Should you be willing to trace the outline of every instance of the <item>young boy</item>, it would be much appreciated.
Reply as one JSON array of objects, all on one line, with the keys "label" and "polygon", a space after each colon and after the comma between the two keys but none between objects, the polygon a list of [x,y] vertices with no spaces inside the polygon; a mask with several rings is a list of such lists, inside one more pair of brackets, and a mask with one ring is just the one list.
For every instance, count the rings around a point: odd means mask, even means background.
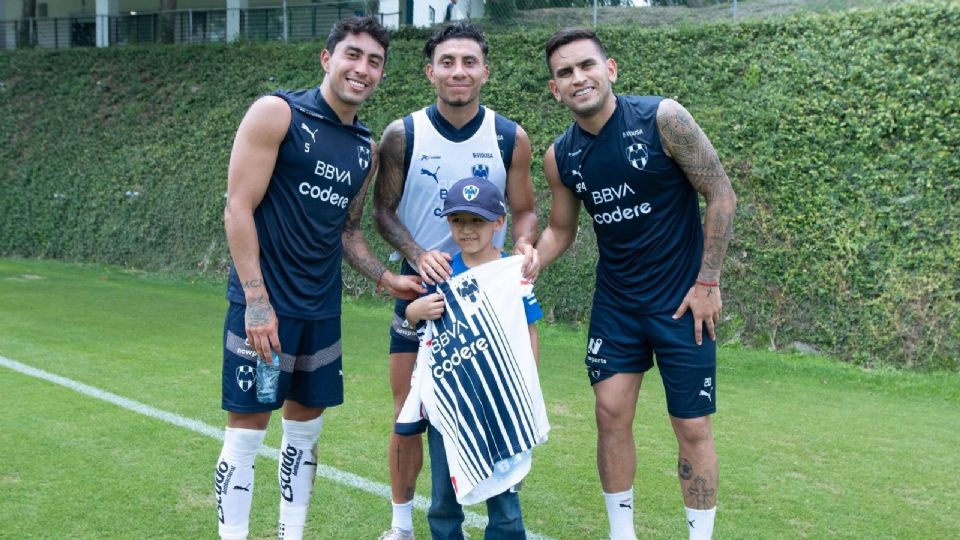
[{"label": "young boy", "polygon": [[[446,216],[454,239],[461,250],[451,261],[452,277],[508,256],[492,245],[492,237],[505,225],[505,202],[497,187],[483,178],[471,177],[459,181],[450,188],[441,215]],[[526,448],[495,464],[495,470],[489,480],[473,488],[481,493],[476,500],[483,500],[487,493],[493,494],[486,499],[489,520],[485,538],[524,539],[525,535],[517,489],[511,471],[517,471],[520,479],[530,468],[530,450]],[[432,473],[432,501],[428,516],[433,540],[459,540],[463,538],[462,525],[464,518],[462,507],[458,501],[457,470],[452,475],[442,433],[432,423],[427,427]],[[426,295],[410,303],[405,312],[410,326],[415,327],[426,321],[436,321],[442,317],[446,308],[444,295],[433,286]],[[531,290],[522,300],[534,362],[538,359],[538,338],[535,322],[542,317],[542,310]],[[534,408],[543,405],[534,367],[530,367],[532,373],[524,379],[530,387],[519,390],[503,385],[494,399],[518,400],[517,396],[529,391]],[[533,413],[533,445],[543,441],[549,428],[545,414]],[[456,380],[470,388],[469,375],[462,375]],[[450,383],[437,380],[438,392],[443,392]],[[462,417],[474,418],[464,408],[454,414]],[[434,370],[442,370],[441,363],[436,363]],[[432,341],[443,340],[441,335]],[[522,342],[518,349],[527,347]],[[430,340],[421,346],[430,346]]]}]

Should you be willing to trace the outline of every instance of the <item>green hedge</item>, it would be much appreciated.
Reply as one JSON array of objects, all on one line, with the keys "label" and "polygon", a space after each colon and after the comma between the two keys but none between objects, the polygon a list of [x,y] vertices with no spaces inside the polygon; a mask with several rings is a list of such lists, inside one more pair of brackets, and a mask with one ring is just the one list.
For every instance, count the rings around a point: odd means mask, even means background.
[{"label": "green hedge", "polygon": [[[618,92],[670,95],[688,107],[714,142],[739,195],[738,217],[723,279],[728,318],[721,339],[781,349],[799,341],[859,363],[956,370],[960,364],[960,89],[960,6],[949,3],[752,23],[651,30],[604,30],[602,36],[621,69]],[[0,254],[103,262],[155,269],[222,272],[229,262],[221,225],[225,175],[233,135],[242,114],[255,97],[276,87],[306,87],[319,82],[318,43],[284,45],[254,44],[7,52],[0,55],[0,220]],[[540,169],[542,152],[571,119],[548,95],[542,49],[546,32],[492,35],[492,77],[484,92],[486,103],[520,122],[531,135],[535,154],[534,173],[542,225],[550,202]],[[422,70],[421,37],[397,37],[391,50],[386,81],[362,114],[378,134],[390,121],[433,100]],[[583,321],[588,317],[596,249],[589,222],[584,216],[576,246],[542,276],[538,289],[548,312],[560,320]],[[349,273],[346,286],[357,295],[369,293],[369,284]],[[387,247],[377,239],[375,248],[384,255]]]}]

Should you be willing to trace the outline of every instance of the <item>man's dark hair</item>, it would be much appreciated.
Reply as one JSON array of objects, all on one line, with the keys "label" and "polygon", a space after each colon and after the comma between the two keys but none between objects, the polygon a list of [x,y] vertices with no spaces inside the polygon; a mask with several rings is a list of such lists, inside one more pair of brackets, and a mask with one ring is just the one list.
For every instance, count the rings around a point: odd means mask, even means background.
[{"label": "man's dark hair", "polygon": [[580,28],[565,28],[553,34],[545,44],[545,57],[548,69],[552,75],[553,73],[550,59],[553,53],[559,48],[575,41],[586,40],[592,41],[597,47],[605,60],[608,57],[604,47],[594,31]]},{"label": "man's dark hair", "polygon": [[365,33],[369,35],[379,44],[383,47],[385,58],[389,47],[389,36],[388,31],[384,28],[376,17],[370,16],[364,16],[362,17],[351,17],[337,21],[333,26],[328,36],[326,43],[326,49],[332,54],[337,44],[345,39],[346,35],[357,35]]},{"label": "man's dark hair", "polygon": [[424,47],[423,51],[428,61],[433,61],[433,53],[438,45],[448,40],[455,39],[467,39],[475,41],[480,46],[485,63],[489,48],[484,34],[479,27],[469,22],[460,21],[455,23],[443,26],[434,33],[427,41]]}]

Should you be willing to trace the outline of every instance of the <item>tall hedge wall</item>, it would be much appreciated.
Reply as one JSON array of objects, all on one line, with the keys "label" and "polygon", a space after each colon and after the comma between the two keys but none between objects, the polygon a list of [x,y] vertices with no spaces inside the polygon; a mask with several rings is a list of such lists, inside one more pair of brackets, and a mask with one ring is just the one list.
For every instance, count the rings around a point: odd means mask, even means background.
[{"label": "tall hedge wall", "polygon": [[[607,30],[600,33],[620,68],[619,93],[670,95],[688,107],[713,141],[739,195],[738,217],[723,279],[728,318],[721,339],[778,348],[800,341],[859,363],[938,369],[960,367],[960,88],[960,7],[954,2],[759,23],[653,30]],[[0,175],[0,254],[116,263],[142,268],[222,272],[229,262],[222,227],[225,174],[233,134],[243,113],[255,97],[276,87],[306,87],[319,82],[318,43],[284,45],[252,44],[7,52],[0,55]],[[520,122],[530,134],[535,152],[534,176],[542,225],[550,203],[540,168],[542,152],[571,119],[548,95],[542,49],[547,33],[527,32],[492,36],[492,78],[484,90],[485,103]],[[389,121],[430,102],[434,96],[423,75],[420,37],[397,38],[391,48],[387,78],[362,115],[378,134]],[[538,286],[544,305],[560,320],[582,321],[588,317],[596,249],[588,219],[581,219],[581,235],[569,254],[545,272]],[[364,294],[370,287],[351,273],[346,279],[349,290]]]}]

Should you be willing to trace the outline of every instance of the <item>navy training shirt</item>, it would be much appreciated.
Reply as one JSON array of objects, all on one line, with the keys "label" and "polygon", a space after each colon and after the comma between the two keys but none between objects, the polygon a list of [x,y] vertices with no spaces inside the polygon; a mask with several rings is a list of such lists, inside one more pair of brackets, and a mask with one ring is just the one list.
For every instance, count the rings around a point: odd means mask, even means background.
[{"label": "navy training shirt", "polygon": [[[353,125],[343,124],[323,98],[318,88],[293,92],[280,90],[272,94],[287,100],[292,112],[291,123],[279,149],[276,164],[266,192],[254,215],[260,250],[260,265],[271,303],[276,313],[288,317],[309,320],[318,320],[338,316],[341,310],[341,289],[342,235],[350,204],[363,185],[371,166],[371,133],[367,127],[355,119]],[[245,305],[245,299],[235,267],[231,266],[227,299]]]},{"label": "navy training shirt", "polygon": [[599,248],[594,302],[621,307],[640,314],[662,313],[676,310],[690,287],[694,284],[701,265],[703,248],[703,235],[697,193],[677,163],[665,153],[660,139],[656,116],[661,97],[616,96],[617,106],[612,116],[596,136],[582,129],[575,123],[554,142],[554,152],[561,181],[581,201],[592,220]]}]

